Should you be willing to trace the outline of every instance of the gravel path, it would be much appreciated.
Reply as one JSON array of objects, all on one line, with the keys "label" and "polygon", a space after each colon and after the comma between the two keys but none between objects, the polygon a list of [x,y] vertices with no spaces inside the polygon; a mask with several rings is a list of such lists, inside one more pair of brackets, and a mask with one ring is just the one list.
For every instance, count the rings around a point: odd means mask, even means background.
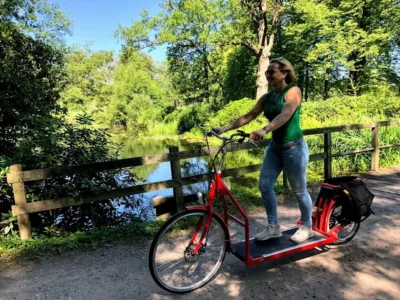
[{"label": "gravel path", "polygon": [[[0,299],[36,300],[117,299],[267,299],[400,299],[400,206],[397,200],[380,197],[376,197],[374,204],[375,214],[361,224],[361,229],[353,241],[346,245],[321,251],[314,250],[277,261],[248,268],[233,255],[227,254],[221,273],[215,280],[204,287],[186,295],[174,295],[160,289],[153,281],[148,270],[147,257],[151,238],[130,244],[108,245],[93,251],[82,251],[55,256],[42,261],[26,262],[0,273]],[[281,224],[288,228],[295,224],[298,216],[298,209],[293,205],[280,205]],[[264,212],[252,216],[252,228],[256,231],[265,221]]]}]

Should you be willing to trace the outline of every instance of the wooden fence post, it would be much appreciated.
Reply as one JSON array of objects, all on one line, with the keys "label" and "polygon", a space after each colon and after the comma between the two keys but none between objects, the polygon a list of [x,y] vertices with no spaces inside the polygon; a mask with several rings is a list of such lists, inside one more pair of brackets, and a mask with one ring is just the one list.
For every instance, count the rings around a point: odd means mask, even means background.
[{"label": "wooden fence post", "polygon": [[[26,197],[24,184],[23,179],[21,174],[20,178],[21,178],[20,182],[14,183],[12,184],[13,188],[14,197],[15,205],[22,209],[26,206]],[[29,218],[29,214],[23,214],[17,216],[21,240],[26,240],[32,238],[31,230],[31,226]],[[14,165],[10,166],[10,173],[18,173],[22,172],[22,167],[19,163]]]},{"label": "wooden fence post", "polygon": [[372,151],[371,164],[371,170],[374,171],[378,171],[379,169],[379,156],[380,152],[379,145],[379,127],[377,124],[377,126],[372,128],[372,147],[375,149]]},{"label": "wooden fence post", "polygon": [[324,177],[325,179],[329,179],[332,178],[332,155],[331,151],[332,145],[332,134],[331,132],[327,132],[325,133],[324,134],[324,153],[326,154],[326,158],[324,160]]},{"label": "wooden fence post", "polygon": [[[176,206],[176,211],[178,212],[184,209],[183,186],[181,186],[173,188],[173,192],[175,200]],[[171,160],[170,162],[171,168],[171,172],[172,180],[175,180],[180,181],[181,177],[180,161],[179,160]],[[179,148],[175,146],[170,146],[169,149],[169,153],[175,153],[179,152]]]}]

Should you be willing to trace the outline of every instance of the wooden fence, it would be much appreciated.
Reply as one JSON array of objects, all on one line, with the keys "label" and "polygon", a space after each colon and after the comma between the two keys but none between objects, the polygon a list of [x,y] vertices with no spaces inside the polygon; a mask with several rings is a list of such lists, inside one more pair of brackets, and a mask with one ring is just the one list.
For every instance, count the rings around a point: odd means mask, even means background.
[{"label": "wooden fence", "polygon": [[[104,162],[75,166],[23,171],[21,165],[12,165],[6,181],[13,186],[15,203],[12,207],[12,214],[18,218],[21,239],[31,239],[31,229],[29,214],[100,201],[157,190],[173,188],[173,198],[161,197],[153,198],[153,204],[157,211],[157,215],[166,213],[172,210],[183,210],[185,199],[191,196],[183,196],[183,186],[200,182],[209,181],[212,177],[212,172],[186,177],[181,177],[180,160],[208,155],[208,148],[202,148],[189,151],[179,151],[178,147],[169,147],[169,153]],[[163,162],[170,162],[172,179],[153,183],[149,183],[102,192],[92,196],[77,196],[30,202],[26,202],[25,182],[42,180],[59,176],[68,176],[90,172],[124,168],[160,163]],[[310,161],[324,160],[324,175],[326,179],[332,177],[332,158],[360,153],[372,152],[371,170],[379,170],[379,153],[380,149],[400,146],[400,144],[384,145],[379,145],[379,128],[386,126],[400,126],[400,121],[387,121],[368,124],[360,124],[320,128],[304,130],[304,135],[324,134],[324,152],[310,155]],[[345,153],[332,153],[332,132],[342,132],[360,129],[372,129],[372,142],[370,148],[353,150]],[[222,172],[223,177],[238,176],[249,173],[259,171],[261,164],[256,164],[237,168],[227,169]],[[249,143],[241,144],[231,144],[227,150],[231,152],[267,146],[270,140],[262,140],[255,146]],[[213,147],[210,154],[215,154],[218,149]]]}]

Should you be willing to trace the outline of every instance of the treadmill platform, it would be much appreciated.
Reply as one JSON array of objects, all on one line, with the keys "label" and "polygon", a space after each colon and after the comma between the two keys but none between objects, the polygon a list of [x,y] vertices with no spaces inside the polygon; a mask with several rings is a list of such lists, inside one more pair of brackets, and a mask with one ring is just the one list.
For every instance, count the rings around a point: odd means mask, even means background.
[{"label": "treadmill platform", "polygon": [[[254,238],[250,239],[250,255],[252,258],[265,257],[271,256],[280,253],[288,251],[294,249],[303,247],[306,245],[316,243],[327,239],[327,237],[317,233],[314,230],[315,236],[301,243],[296,243],[290,240],[290,237],[297,231],[297,227],[282,232],[282,237],[278,238],[272,238],[265,241],[258,241]],[[245,261],[245,240],[240,242],[232,245],[232,253],[240,259],[240,260]]]}]

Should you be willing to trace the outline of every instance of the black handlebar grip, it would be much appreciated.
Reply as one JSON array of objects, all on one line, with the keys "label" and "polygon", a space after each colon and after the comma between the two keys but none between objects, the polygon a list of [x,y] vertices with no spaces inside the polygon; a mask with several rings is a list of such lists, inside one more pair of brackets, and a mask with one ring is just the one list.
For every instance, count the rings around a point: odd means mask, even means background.
[{"label": "black handlebar grip", "polygon": [[246,133],[245,132],[241,130],[237,130],[238,134],[239,132],[241,136],[245,138],[249,138],[250,136],[250,134]]}]

